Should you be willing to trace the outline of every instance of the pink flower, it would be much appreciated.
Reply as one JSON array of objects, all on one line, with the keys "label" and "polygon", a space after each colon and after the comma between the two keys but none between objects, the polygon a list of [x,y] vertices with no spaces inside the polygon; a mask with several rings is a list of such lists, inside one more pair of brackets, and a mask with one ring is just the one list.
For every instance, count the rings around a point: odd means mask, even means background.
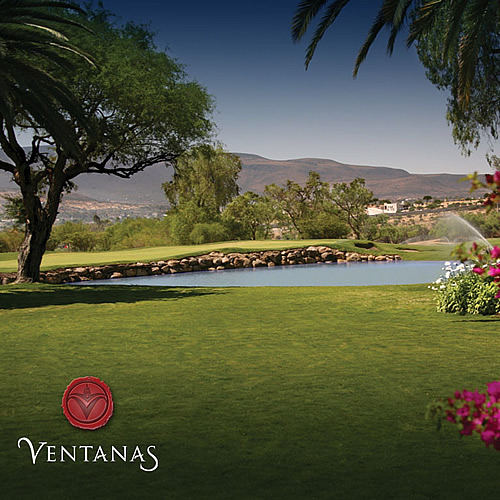
[{"label": "pink flower", "polygon": [[488,271],[488,275],[492,277],[496,277],[500,276],[500,268],[495,267],[491,267]]},{"label": "pink flower", "polygon": [[494,246],[491,251],[491,256],[493,259],[497,259],[500,258],[500,247],[496,246]]},{"label": "pink flower", "polygon": [[469,407],[467,406],[463,406],[465,407],[459,408],[456,411],[456,415],[460,417],[465,417],[469,415]]},{"label": "pink flower", "polygon": [[482,268],[478,267],[474,267],[473,270],[473,272],[480,275],[484,274],[485,270]]},{"label": "pink flower", "polygon": [[490,446],[493,442],[495,438],[495,433],[492,431],[488,430],[481,432],[481,439],[485,442],[486,446]]},{"label": "pink flower", "polygon": [[481,393],[478,392],[477,389],[472,394],[472,400],[479,406],[484,404],[486,400],[486,398],[485,394]]},{"label": "pink flower", "polygon": [[500,171],[497,170],[493,176],[493,179],[496,184],[500,184]]},{"label": "pink flower", "polygon": [[490,395],[492,402],[497,402],[500,398],[500,383],[499,381],[495,381],[488,384],[487,383],[488,390],[488,394]]}]

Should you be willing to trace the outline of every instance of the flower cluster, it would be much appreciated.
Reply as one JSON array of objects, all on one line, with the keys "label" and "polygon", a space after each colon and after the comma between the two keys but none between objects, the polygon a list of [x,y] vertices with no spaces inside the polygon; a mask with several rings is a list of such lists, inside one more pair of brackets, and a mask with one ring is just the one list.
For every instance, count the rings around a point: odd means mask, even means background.
[{"label": "flower cluster", "polygon": [[495,381],[487,384],[487,394],[480,393],[476,390],[473,392],[466,390],[461,391],[456,391],[453,398],[448,398],[447,403],[444,407],[440,406],[440,410],[444,410],[446,420],[459,426],[461,435],[472,435],[474,431],[479,434],[486,446],[493,445],[495,449],[500,450],[500,381]]},{"label": "flower cluster", "polygon": [[472,266],[469,265],[463,262],[452,262],[446,261],[442,270],[444,273],[430,285],[427,287],[435,291],[444,290],[448,281],[461,275],[467,272],[472,270]]},{"label": "flower cluster", "polygon": [[470,191],[472,192],[478,189],[485,188],[491,191],[485,195],[485,199],[484,204],[489,212],[496,204],[500,203],[500,171],[497,170],[494,174],[485,174],[485,182],[481,182],[478,178],[477,172],[468,176],[466,179],[472,180],[472,185]]},{"label": "flower cluster", "polygon": [[500,247],[496,246],[490,249],[478,246],[475,242],[467,253],[464,246],[459,247],[455,252],[462,261],[468,260],[474,262],[473,272],[481,276],[492,278],[494,283],[499,287],[499,291],[495,296],[495,298],[500,298]]}]

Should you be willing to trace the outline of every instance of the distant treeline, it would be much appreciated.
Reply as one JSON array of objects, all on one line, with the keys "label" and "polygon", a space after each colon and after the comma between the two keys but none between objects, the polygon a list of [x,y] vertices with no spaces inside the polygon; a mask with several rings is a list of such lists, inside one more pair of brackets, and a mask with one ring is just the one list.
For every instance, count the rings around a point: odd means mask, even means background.
[{"label": "distant treeline", "polygon": [[[149,219],[145,218],[129,219],[117,222],[103,221],[96,217],[92,223],[68,222],[54,226],[47,250],[78,251],[101,251],[171,245],[179,244],[179,238],[173,232],[177,223],[174,217],[166,217],[162,219]],[[390,243],[399,243],[412,238],[434,238],[447,237],[447,227],[439,222],[430,230],[424,226],[389,223],[386,215],[369,218],[361,237],[366,239]],[[236,223],[219,222],[198,223],[193,226],[190,235],[198,244],[216,241],[250,239],[248,231],[244,233]],[[500,237],[500,220],[495,213],[486,214],[463,214],[463,218],[472,224],[487,238]],[[0,252],[16,252],[21,244],[24,234],[20,228],[0,231]],[[270,233],[262,230],[256,234],[257,239],[270,238]],[[285,238],[294,235],[290,232],[284,234]],[[302,237],[309,238],[309,232]]]}]

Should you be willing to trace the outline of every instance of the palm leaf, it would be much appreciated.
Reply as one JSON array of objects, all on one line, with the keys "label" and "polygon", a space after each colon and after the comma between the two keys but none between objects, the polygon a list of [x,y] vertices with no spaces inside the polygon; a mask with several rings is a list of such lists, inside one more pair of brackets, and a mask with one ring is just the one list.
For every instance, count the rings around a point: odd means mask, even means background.
[{"label": "palm leaf", "polygon": [[305,33],[310,23],[327,2],[329,0],[303,0],[299,5],[292,22],[292,38],[294,42],[299,41]]},{"label": "palm leaf", "polygon": [[368,35],[359,52],[355,63],[355,67],[353,73],[356,77],[360,66],[366,58],[369,50],[379,33],[385,25],[386,23],[383,12],[380,10],[377,15],[373,23]]},{"label": "palm leaf", "polygon": [[313,57],[318,44],[324,35],[326,31],[334,22],[342,10],[349,2],[349,0],[335,0],[327,9],[318,27],[313,36],[306,53],[306,59],[305,64],[307,69],[312,58]]}]

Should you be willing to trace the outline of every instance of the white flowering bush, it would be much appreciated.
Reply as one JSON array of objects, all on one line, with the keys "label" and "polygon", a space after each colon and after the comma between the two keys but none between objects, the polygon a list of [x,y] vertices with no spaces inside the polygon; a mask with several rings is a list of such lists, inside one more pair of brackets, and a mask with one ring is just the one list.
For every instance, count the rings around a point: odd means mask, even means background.
[{"label": "white flowering bush", "polygon": [[500,313],[500,300],[495,298],[498,288],[492,279],[485,279],[473,271],[473,266],[462,263],[446,262],[443,268],[444,274],[428,287],[435,291],[435,298],[437,305],[437,311],[442,312],[461,314],[491,315]]}]

